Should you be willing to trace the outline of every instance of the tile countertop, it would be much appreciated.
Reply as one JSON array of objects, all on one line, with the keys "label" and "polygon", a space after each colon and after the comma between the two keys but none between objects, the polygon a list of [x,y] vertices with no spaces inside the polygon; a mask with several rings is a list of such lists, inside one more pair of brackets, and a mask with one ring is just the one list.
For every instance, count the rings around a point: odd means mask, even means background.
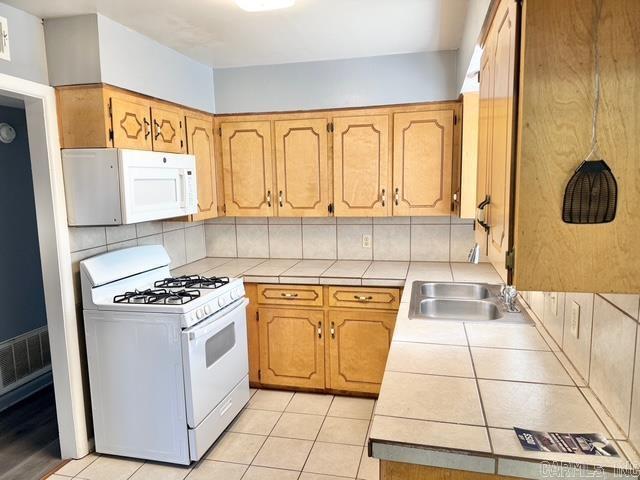
[{"label": "tile countertop", "polygon": [[[201,260],[176,268],[171,272],[176,275],[194,274],[243,277],[246,282],[260,283],[307,284],[370,286],[392,286],[403,287],[408,281],[421,280],[427,278],[439,281],[468,281],[469,278],[488,283],[500,283],[501,279],[490,264],[469,265],[464,263],[349,260],[305,260],[283,259],[233,258],[221,258],[207,257]],[[402,301],[408,301],[406,290]]]},{"label": "tile countertop", "polygon": [[[626,454],[633,452],[628,443],[615,435],[610,419],[599,404],[579,386],[578,379],[564,368],[558,349],[541,325],[490,324],[449,321],[408,320],[411,283],[416,280],[500,283],[500,277],[490,264],[471,265],[467,263],[256,259],[206,258],[174,270],[173,274],[191,274],[244,276],[245,281],[272,283],[339,284],[349,285],[405,286],[380,393],[374,412],[369,444],[372,456],[384,460],[525,478],[549,478],[549,473],[541,470],[542,462],[564,462],[564,466],[578,464],[590,468],[600,466],[605,468],[586,472],[588,477],[613,478],[615,469],[630,468]],[[613,442],[620,454],[619,458],[523,451],[512,430],[513,426],[537,430],[567,432],[602,433]],[[616,473],[616,478],[637,478]]]}]

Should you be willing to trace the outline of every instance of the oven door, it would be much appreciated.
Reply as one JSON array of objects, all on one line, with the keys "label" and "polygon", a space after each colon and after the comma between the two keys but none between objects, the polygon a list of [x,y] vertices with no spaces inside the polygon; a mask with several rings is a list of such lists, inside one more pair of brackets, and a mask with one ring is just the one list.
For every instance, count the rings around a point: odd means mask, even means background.
[{"label": "oven door", "polygon": [[123,222],[127,224],[187,215],[197,212],[197,201],[195,159],[192,155],[175,154],[130,150],[119,150],[119,158],[121,174],[121,195]]},{"label": "oven door", "polygon": [[243,298],[212,316],[205,319],[182,333],[182,345],[187,415],[187,422],[190,428],[195,428],[232,390],[248,373],[248,355],[246,321],[246,307],[248,300]]}]

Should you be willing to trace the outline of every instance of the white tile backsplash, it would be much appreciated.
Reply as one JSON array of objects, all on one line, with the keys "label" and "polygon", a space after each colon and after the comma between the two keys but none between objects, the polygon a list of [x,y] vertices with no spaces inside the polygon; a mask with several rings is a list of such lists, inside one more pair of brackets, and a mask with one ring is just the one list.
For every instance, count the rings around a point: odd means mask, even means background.
[{"label": "white tile backsplash", "polygon": [[122,242],[133,239],[137,238],[136,225],[134,224],[127,225],[111,226],[106,227],[106,238],[107,244],[110,244],[118,242]]},{"label": "white tile backsplash", "polygon": [[373,228],[371,224],[358,224],[354,225],[348,224],[342,224],[338,221],[337,232],[337,251],[338,259],[371,260],[373,257],[373,245],[366,247],[363,246],[363,235],[373,235]]},{"label": "white tile backsplash", "polygon": [[302,240],[303,244],[302,257],[305,259],[337,259],[337,228],[335,224],[303,224],[302,229]]},{"label": "white tile backsplash", "polygon": [[269,258],[269,236],[268,225],[243,224],[241,225],[236,225],[237,239],[237,256],[244,258]]},{"label": "white tile backsplash", "polygon": [[236,224],[205,224],[206,254],[210,257],[237,257]]},{"label": "white tile backsplash", "polygon": [[70,251],[73,252],[107,245],[105,227],[101,227],[69,227],[70,247]]},{"label": "white tile backsplash", "polygon": [[187,263],[185,231],[184,229],[177,229],[162,233],[164,246],[171,259],[171,268],[175,268],[183,265]]},{"label": "white tile backsplash", "polygon": [[[465,262],[469,250],[475,242],[472,222],[458,221],[452,226],[452,218],[446,217],[331,217],[304,218],[236,217],[234,222],[222,219],[206,220],[205,225],[207,256],[233,256],[259,258],[285,258],[410,261]],[[371,235],[372,244],[370,248],[362,246],[364,234]]]},{"label": "white tile backsplash", "polygon": [[411,226],[411,252],[410,259],[413,261],[449,261],[450,257],[450,239],[451,229],[449,224],[444,225],[422,224],[415,224]]},{"label": "white tile backsplash", "polygon": [[636,344],[637,322],[609,304],[606,300],[598,296],[595,299],[593,319],[593,334],[591,356],[590,386],[595,393],[625,433],[629,433],[629,428],[634,364],[633,359],[635,354]]},{"label": "white tile backsplash", "polygon": [[[405,261],[410,260],[410,251],[411,243],[410,232],[411,226],[408,224],[374,224],[373,229],[373,260],[382,260]],[[409,217],[399,217],[404,219]]]},{"label": "white tile backsplash", "polygon": [[302,258],[302,227],[300,223],[296,224],[273,224],[269,225],[269,258]]},{"label": "white tile backsplash", "polygon": [[186,263],[190,263],[203,258],[206,256],[206,249],[204,225],[196,225],[198,226],[190,227],[185,229],[185,239]]}]

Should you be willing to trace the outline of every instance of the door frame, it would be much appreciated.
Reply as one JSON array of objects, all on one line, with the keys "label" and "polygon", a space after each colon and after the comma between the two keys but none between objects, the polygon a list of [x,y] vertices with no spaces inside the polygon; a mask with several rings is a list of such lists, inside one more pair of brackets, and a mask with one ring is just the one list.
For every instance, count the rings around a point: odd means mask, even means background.
[{"label": "door frame", "polygon": [[67,216],[57,119],[55,90],[50,86],[0,73],[0,95],[16,98],[24,101],[31,161],[39,245],[40,249],[46,312],[49,335],[52,369],[61,455],[65,458],[80,458],[88,454],[90,449],[85,408],[85,394],[82,377],[80,349],[74,292]]}]

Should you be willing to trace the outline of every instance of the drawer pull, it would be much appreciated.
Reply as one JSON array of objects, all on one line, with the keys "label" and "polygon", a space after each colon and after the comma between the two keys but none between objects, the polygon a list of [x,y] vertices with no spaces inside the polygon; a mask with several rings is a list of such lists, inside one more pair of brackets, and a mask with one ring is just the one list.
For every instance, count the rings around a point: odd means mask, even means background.
[{"label": "drawer pull", "polygon": [[371,296],[364,296],[354,295],[354,299],[355,299],[361,302],[366,302],[371,300],[374,298]]},{"label": "drawer pull", "polygon": [[289,298],[294,298],[298,297],[298,294],[296,293],[292,293],[282,292],[281,295],[282,297]]},{"label": "drawer pull", "polygon": [[318,338],[322,339],[322,322],[320,321],[319,320],[317,330]]},{"label": "drawer pull", "polygon": [[335,339],[335,323],[333,322],[331,322],[330,332],[331,334],[331,338]]}]

